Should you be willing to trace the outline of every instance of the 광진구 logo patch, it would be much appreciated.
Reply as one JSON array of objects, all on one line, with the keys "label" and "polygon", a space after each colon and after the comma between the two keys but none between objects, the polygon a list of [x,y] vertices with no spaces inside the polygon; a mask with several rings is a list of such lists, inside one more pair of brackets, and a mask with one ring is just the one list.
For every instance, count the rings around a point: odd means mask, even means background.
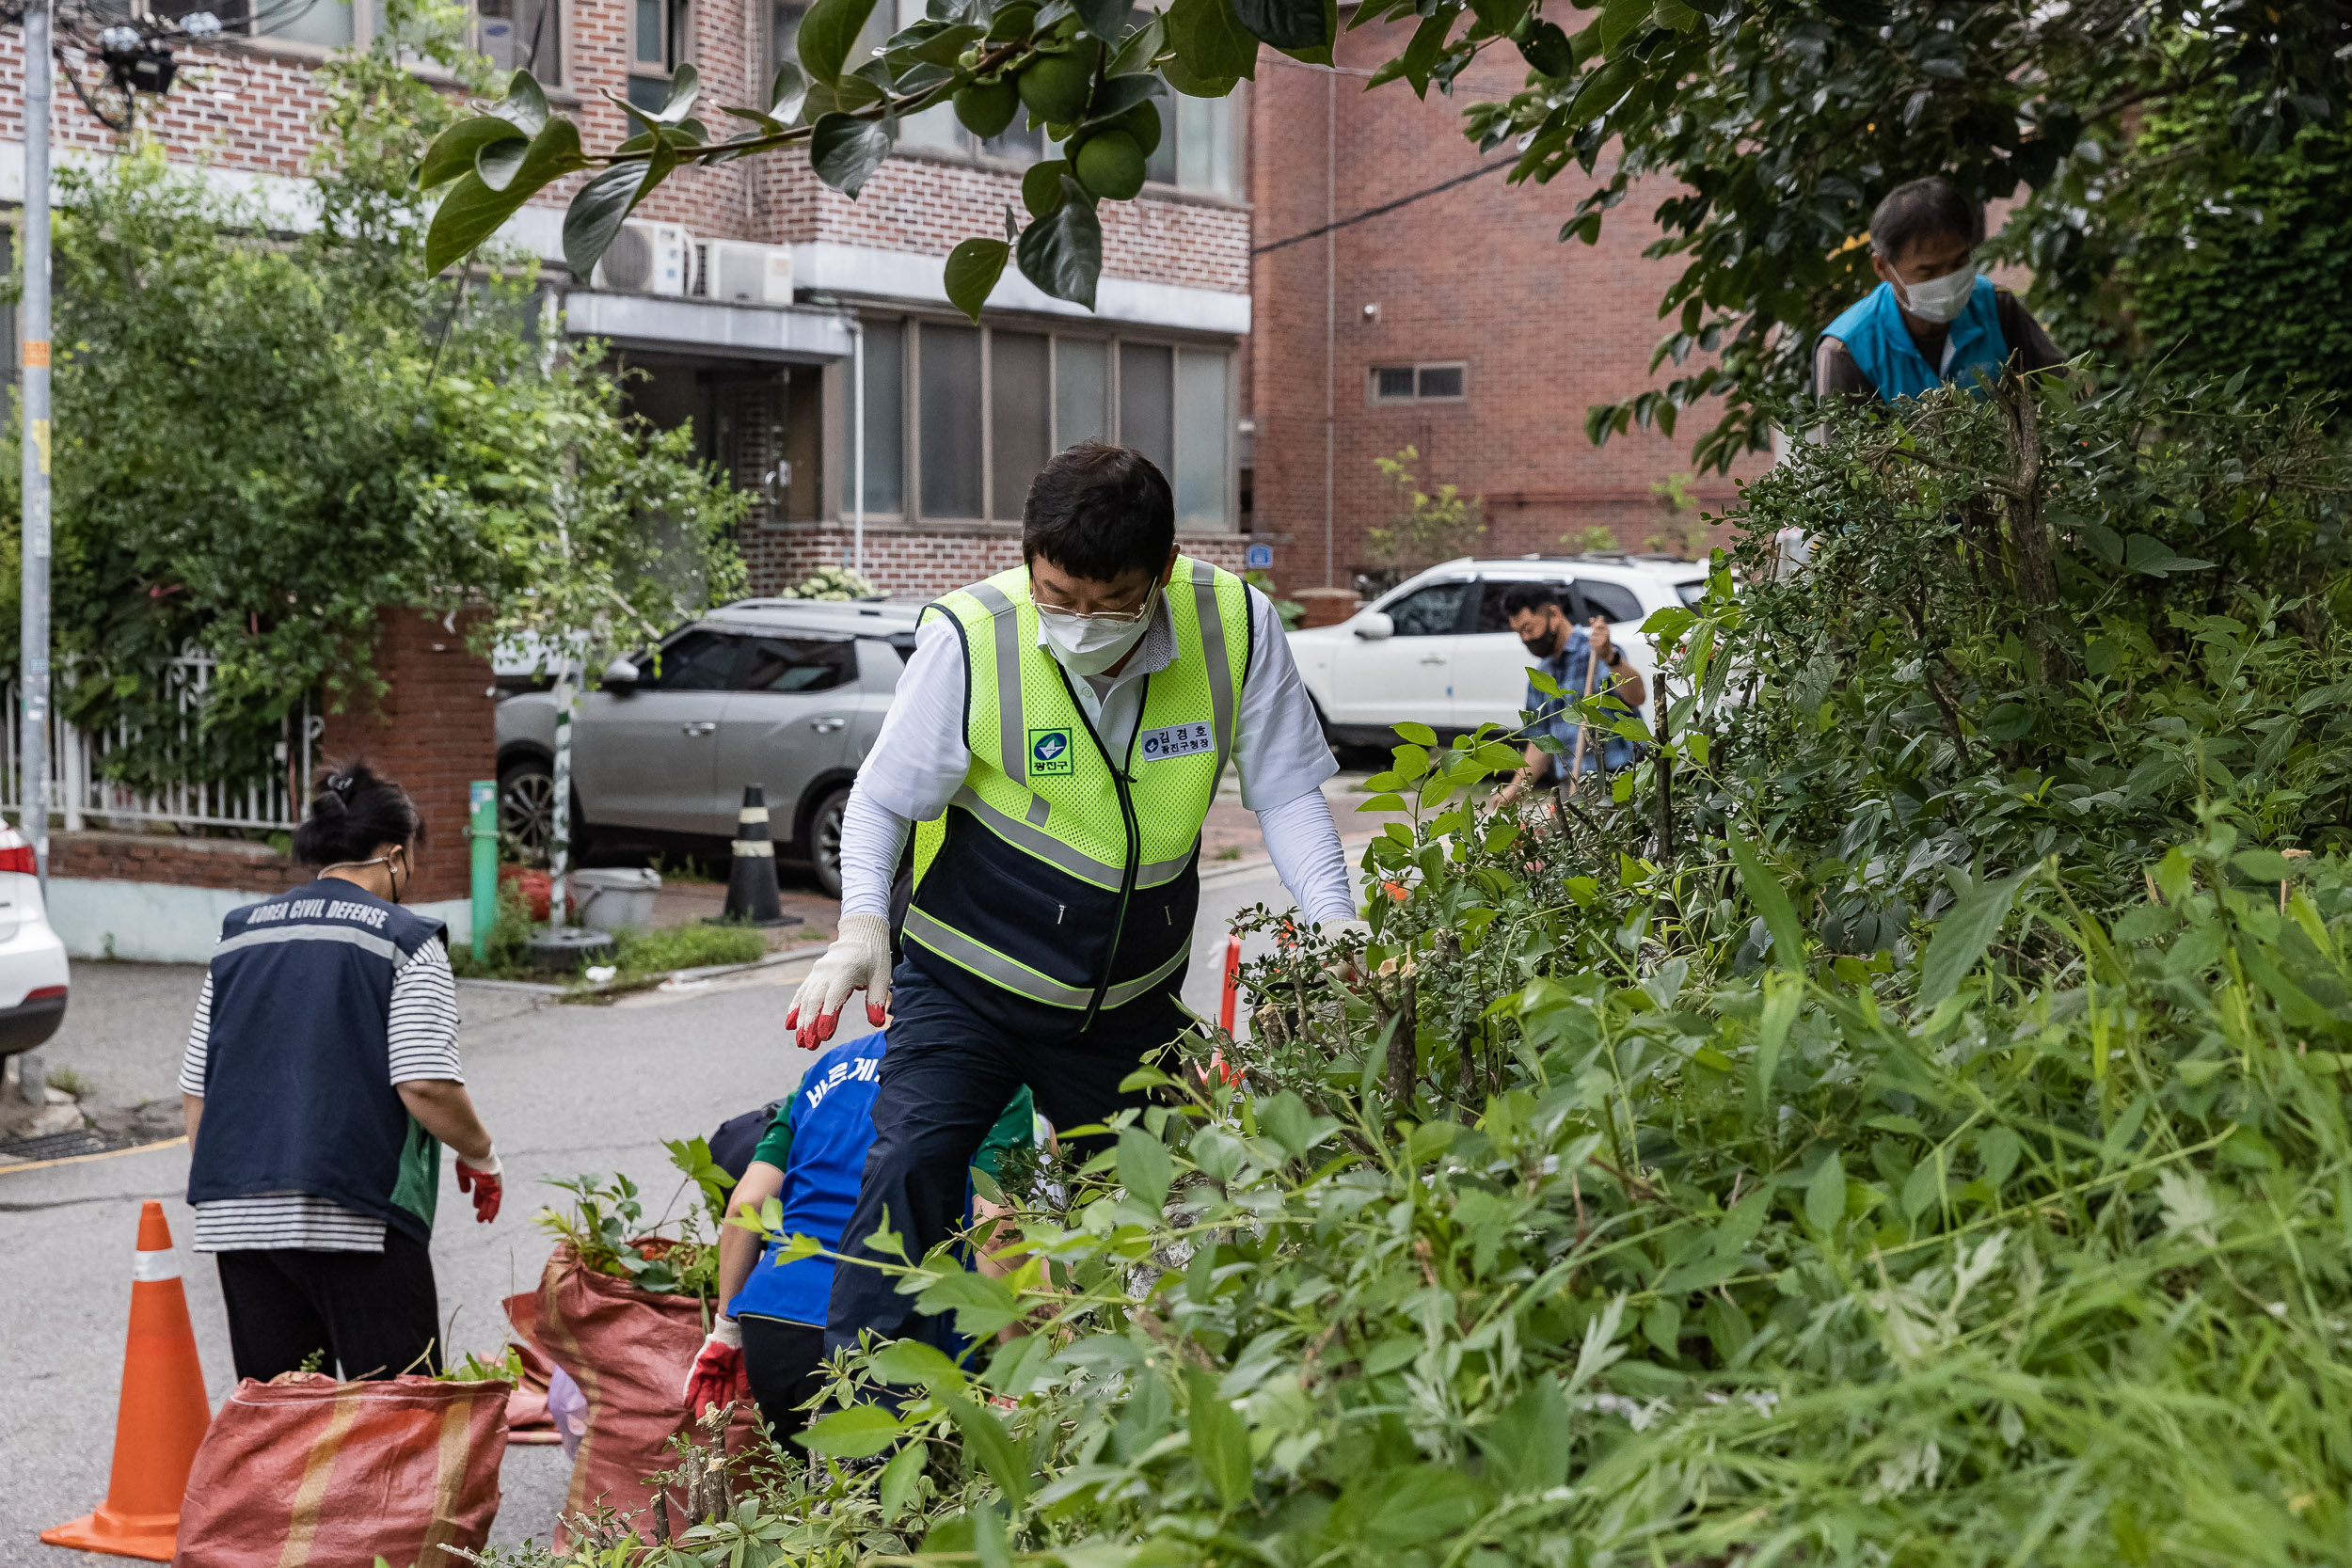
[{"label": "\uad11\uc9c4\uad6c logo patch", "polygon": [[1073,752],[1071,733],[1067,728],[1028,730],[1029,772],[1036,775],[1067,775],[1073,773]]}]

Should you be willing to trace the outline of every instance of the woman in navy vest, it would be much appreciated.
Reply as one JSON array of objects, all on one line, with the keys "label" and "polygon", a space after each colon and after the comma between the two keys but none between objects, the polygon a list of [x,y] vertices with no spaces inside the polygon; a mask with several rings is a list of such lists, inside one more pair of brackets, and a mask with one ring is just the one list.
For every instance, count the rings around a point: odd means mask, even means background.
[{"label": "woman in navy vest", "polygon": [[310,883],[228,915],[199,1001],[180,1079],[191,1151],[188,1200],[196,1209],[194,1250],[215,1252],[238,1376],[264,1380],[310,1363],[350,1380],[439,1369],[437,1291],[427,1248],[437,1193],[440,1143],[453,1147],[459,1191],[471,1193],[479,1223],[495,1218],[501,1196],[501,1168],[463,1082],[457,1054],[455,996],[442,924],[400,908],[423,825],[405,791],[358,764],[327,776],[294,840],[295,858],[321,870]]}]

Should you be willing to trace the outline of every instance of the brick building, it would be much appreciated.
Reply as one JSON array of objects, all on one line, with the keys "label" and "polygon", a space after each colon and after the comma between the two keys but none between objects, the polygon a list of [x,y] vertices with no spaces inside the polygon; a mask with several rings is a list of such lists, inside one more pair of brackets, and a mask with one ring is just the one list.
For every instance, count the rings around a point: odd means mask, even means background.
[{"label": "brick building", "polygon": [[[1597,527],[1635,551],[1656,531],[1666,506],[1651,485],[1691,469],[1688,442],[1636,430],[1596,450],[1583,436],[1584,409],[1653,385],[1646,363],[1663,330],[1656,306],[1682,263],[1640,255],[1653,236],[1633,198],[1613,214],[1597,246],[1559,243],[1559,227],[1593,182],[1575,172],[1544,186],[1506,183],[1511,150],[1483,156],[1460,130],[1464,104],[1507,98],[1523,85],[1524,68],[1512,50],[1491,50],[1459,79],[1454,95],[1417,100],[1402,82],[1366,93],[1364,77],[1401,48],[1408,32],[1372,26],[1340,34],[1337,72],[1308,67],[1263,50],[1251,106],[1253,219],[1250,527],[1277,543],[1278,574],[1287,588],[1343,587],[1372,561],[1365,536],[1394,506],[1374,459],[1416,447],[1422,483],[1451,482],[1485,499],[1484,554],[1558,553]],[[1720,511],[1733,489],[1717,477],[1693,488],[1707,511]],[[1436,191],[1381,215],[1347,220],[1421,192]]]},{"label": "brick building", "polygon": [[[678,172],[643,208],[595,279],[572,278],[563,266],[559,235],[569,182],[525,208],[501,237],[539,255],[568,333],[608,339],[645,378],[632,395],[657,424],[692,419],[706,452],[761,496],[740,539],[758,592],[855,556],[887,591],[918,594],[958,585],[1016,560],[1019,504],[1030,477],[1054,449],[1089,435],[1115,436],[1152,454],[1172,476],[1188,548],[1238,563],[1240,503],[1233,448],[1244,379],[1237,352],[1249,327],[1249,234],[1240,102],[1185,101],[1172,116],[1142,198],[1105,211],[1105,271],[1093,314],[1041,294],[1010,269],[977,328],[946,303],[942,259],[961,238],[997,233],[1040,140],[1020,129],[978,146],[944,107],[904,122],[898,155],[852,200],[821,186],[799,152]],[[529,66],[598,148],[627,136],[625,118],[598,89],[657,101],[675,65],[693,63],[710,103],[759,101],[778,57],[789,57],[805,0],[475,0],[477,41],[501,67]],[[367,41],[373,8],[337,0],[227,0],[214,7],[229,27],[218,47],[183,48],[172,93],[141,102],[146,122],[174,158],[195,162],[299,222],[303,169],[320,101],[311,71],[332,49]],[[22,34],[0,32],[0,201],[22,196]],[[52,133],[60,161],[105,155],[115,140],[59,81]],[[922,12],[922,0],[882,0],[866,44]],[[99,60],[69,59],[87,81],[103,78]],[[861,498],[852,443],[865,446]]]}]

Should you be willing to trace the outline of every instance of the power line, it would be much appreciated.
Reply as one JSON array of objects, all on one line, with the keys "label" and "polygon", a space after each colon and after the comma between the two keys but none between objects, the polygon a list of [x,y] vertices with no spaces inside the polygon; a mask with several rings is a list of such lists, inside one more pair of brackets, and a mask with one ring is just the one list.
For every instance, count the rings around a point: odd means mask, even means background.
[{"label": "power line", "polygon": [[1318,237],[1342,229],[1380,216],[1516,164],[1516,158],[1505,158],[1487,163],[1473,170],[1384,204],[1371,208],[1293,236],[1253,247],[1250,255],[1256,257]]}]

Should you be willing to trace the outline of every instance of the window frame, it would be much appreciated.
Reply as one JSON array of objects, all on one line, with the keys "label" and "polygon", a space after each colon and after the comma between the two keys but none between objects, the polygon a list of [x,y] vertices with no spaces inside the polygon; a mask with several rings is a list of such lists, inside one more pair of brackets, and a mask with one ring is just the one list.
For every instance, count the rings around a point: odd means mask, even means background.
[{"label": "window frame", "polygon": [[659,73],[644,69],[637,55],[636,8],[644,0],[624,0],[625,93],[633,83],[660,84],[664,96],[680,65],[695,62],[693,0],[653,0],[662,8],[664,63]]},{"label": "window frame", "polygon": [[[1365,394],[1367,406],[1375,407],[1468,404],[1470,396],[1470,362],[1466,359],[1370,362],[1366,367]],[[1455,370],[1462,373],[1462,389],[1457,395],[1422,395],[1420,389],[1423,372],[1432,370]],[[1410,395],[1390,396],[1382,394],[1379,388],[1379,376],[1384,372],[1409,371],[1413,376],[1414,390]]]},{"label": "window frame", "polygon": [[[249,32],[249,14],[242,24],[225,24],[222,34],[214,42],[234,49],[309,61],[326,61],[341,49],[366,50],[376,40],[375,8],[369,0],[351,0],[352,38],[347,43],[326,44],[284,35]],[[555,8],[558,35],[556,50],[557,81],[541,83],[551,101],[568,105],[580,102],[572,84],[576,69],[572,46],[574,16],[572,0],[547,0]],[[453,84],[456,78],[437,63],[413,57],[407,62],[413,75],[437,84]],[[466,43],[469,48],[480,49],[479,16],[470,0],[467,0]],[[156,15],[150,0],[132,0],[133,15]],[[336,4],[342,0],[316,0],[320,4]],[[205,8],[193,3],[188,10]]]},{"label": "window frame", "polygon": [[[863,314],[865,322],[894,321],[904,323],[901,400],[901,511],[866,510],[866,522],[883,526],[1017,528],[1021,517],[993,515],[996,487],[995,334],[998,330],[1046,340],[1044,397],[1050,455],[1064,449],[1059,403],[1062,342],[1081,341],[1102,345],[1108,358],[1104,423],[1115,439],[1120,430],[1120,353],[1127,344],[1170,349],[1171,397],[1182,354],[1211,354],[1222,360],[1223,392],[1220,526],[1209,531],[1194,528],[1187,532],[1239,532],[1234,436],[1238,388],[1237,345],[1229,341],[1204,341],[1171,332],[1068,331],[1059,319],[985,319],[976,326],[980,335],[979,382],[982,389],[979,491],[983,511],[980,516],[933,516],[922,511],[921,390],[923,334],[927,326],[976,329],[969,318],[943,313],[876,311]],[[840,436],[827,450],[838,450],[845,467],[835,495],[840,522],[851,519],[847,464],[853,458],[854,410],[848,365],[840,367]],[[1171,435],[1179,464],[1184,439],[1181,418]]]}]

